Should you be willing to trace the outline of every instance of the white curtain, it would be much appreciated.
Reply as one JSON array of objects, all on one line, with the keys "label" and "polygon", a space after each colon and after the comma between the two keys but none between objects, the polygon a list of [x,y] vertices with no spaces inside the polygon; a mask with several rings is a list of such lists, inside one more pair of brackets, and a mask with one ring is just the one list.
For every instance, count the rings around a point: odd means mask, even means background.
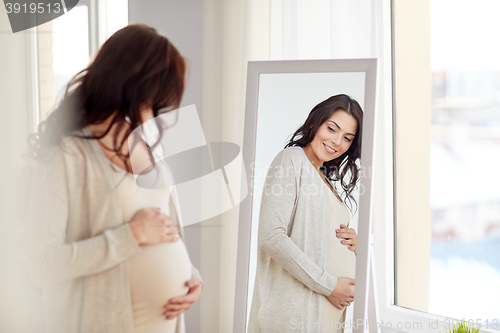
[{"label": "white curtain", "polygon": [[[203,46],[203,106],[202,121],[206,136],[215,141],[233,142],[242,147],[245,109],[246,76],[248,60],[270,60],[270,0],[205,0],[203,10],[204,27]],[[203,228],[201,234],[201,268],[204,273],[203,279],[211,286],[211,290],[206,289],[207,297],[201,299],[201,332],[211,332],[232,333],[233,325],[235,281],[239,213],[239,207],[220,215],[220,227],[211,227]],[[213,251],[219,251],[219,263],[214,262]],[[218,306],[213,302],[218,299]],[[211,249],[206,253],[204,249]],[[219,286],[217,290],[212,286]]]},{"label": "white curtain", "polygon": [[374,57],[376,52],[374,3],[369,0],[271,0],[271,60],[313,59],[328,59],[367,58]]}]

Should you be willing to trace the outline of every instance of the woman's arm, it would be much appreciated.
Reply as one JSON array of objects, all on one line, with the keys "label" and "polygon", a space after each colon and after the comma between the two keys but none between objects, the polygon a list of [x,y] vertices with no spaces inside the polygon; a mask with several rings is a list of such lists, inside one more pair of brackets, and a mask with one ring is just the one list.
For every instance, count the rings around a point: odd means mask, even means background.
[{"label": "woman's arm", "polygon": [[[135,239],[128,223],[107,230],[102,234],[79,241],[68,243],[66,238],[69,216],[69,191],[67,178],[68,174],[62,150],[58,149],[55,154],[48,162],[38,162],[33,173],[28,216],[28,226],[27,253],[30,274],[35,284],[41,286],[74,279],[104,271],[126,260],[142,250]],[[90,213],[85,211],[81,213]]]},{"label": "woman's arm", "polygon": [[298,181],[295,175],[295,167],[291,158],[285,150],[274,159],[266,178],[261,204],[259,222],[259,246],[274,260],[292,275],[310,289],[325,296],[329,296],[335,288],[337,281],[337,277],[331,274],[319,266],[304,253],[290,238],[287,231],[289,222],[292,215],[294,204],[298,190]]}]

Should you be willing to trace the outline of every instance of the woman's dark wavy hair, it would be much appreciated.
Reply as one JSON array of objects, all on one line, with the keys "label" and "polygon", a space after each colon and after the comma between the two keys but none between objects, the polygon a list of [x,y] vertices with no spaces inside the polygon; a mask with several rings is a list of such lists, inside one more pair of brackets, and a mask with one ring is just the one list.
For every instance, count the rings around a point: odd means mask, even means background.
[{"label": "woman's dark wavy hair", "polygon": [[[363,118],[363,112],[358,102],[347,95],[343,94],[339,94],[331,97],[320,103],[313,108],[305,122],[293,135],[284,148],[295,146],[305,147],[312,141],[320,127],[325,122],[338,110],[343,110],[353,117],[357,121],[358,127],[357,132],[351,145],[347,151],[336,159],[325,162],[320,168],[321,172],[331,181],[339,181],[352,212],[352,201],[356,202],[351,194],[354,189],[359,178],[359,169],[355,162],[361,155],[362,130]],[[347,183],[344,178],[350,172],[350,178]]]},{"label": "woman's dark wavy hair", "polygon": [[[125,155],[121,152],[121,148],[131,132],[142,123],[140,108],[146,106],[152,107],[154,117],[158,116],[160,110],[167,112],[179,107],[184,90],[186,66],[185,60],[167,38],[159,34],[156,29],[142,24],[131,24],[112,35],[102,46],[89,66],[78,73],[68,83],[63,98],[47,119],[39,124],[38,132],[29,137],[30,157],[37,159],[46,159],[50,148],[59,144],[64,136],[71,135],[73,131],[81,129],[91,124],[100,124],[117,111],[108,129],[101,136],[77,136],[86,139],[99,139],[105,136],[115,123],[119,132],[128,122],[130,126],[121,142],[115,138],[112,150],[126,163],[127,171],[131,171],[126,161],[130,154]],[[151,147],[153,149],[160,141],[164,128],[157,122],[160,137]]]}]

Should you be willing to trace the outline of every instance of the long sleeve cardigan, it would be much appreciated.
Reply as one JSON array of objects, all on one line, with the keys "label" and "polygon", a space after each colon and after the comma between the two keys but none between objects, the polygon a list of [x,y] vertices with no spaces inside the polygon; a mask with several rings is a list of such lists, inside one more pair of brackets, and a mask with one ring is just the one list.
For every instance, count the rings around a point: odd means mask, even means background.
[{"label": "long sleeve cardigan", "polygon": [[[132,233],[128,223],[124,223],[118,194],[114,190],[111,163],[104,155],[95,141],[66,136],[55,148],[46,162],[38,161],[33,171],[28,218],[27,254],[29,271],[34,283],[42,288],[46,332],[54,333],[85,332],[130,333],[134,332],[127,259],[142,251]],[[180,226],[171,196],[170,206],[171,218]],[[176,332],[182,332],[183,318],[179,318]],[[193,276],[200,278],[199,272],[193,267]],[[75,133],[89,135],[86,128]]]},{"label": "long sleeve cardigan", "polygon": [[329,273],[330,205],[327,187],[301,147],[294,146],[284,149],[277,154],[270,167],[265,181],[260,210],[258,234],[258,257],[254,291],[248,329],[249,333],[266,332],[321,332],[321,316],[324,298],[332,293],[337,281],[337,277]]}]

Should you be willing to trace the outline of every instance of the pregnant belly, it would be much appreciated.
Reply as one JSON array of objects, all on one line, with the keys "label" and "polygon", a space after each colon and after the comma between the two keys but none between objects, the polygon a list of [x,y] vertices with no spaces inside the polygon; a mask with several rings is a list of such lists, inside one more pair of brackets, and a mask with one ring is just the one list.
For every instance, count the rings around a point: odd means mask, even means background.
[{"label": "pregnant belly", "polygon": [[149,327],[154,326],[163,325],[168,322],[162,314],[164,310],[163,306],[168,303],[170,298],[187,294],[189,288],[185,286],[185,282],[191,278],[191,264],[187,250],[183,241],[180,238],[177,242],[163,243],[158,245],[142,247],[142,251],[131,258],[129,262],[132,305],[136,330],[145,325]]},{"label": "pregnant belly", "polygon": [[[356,258],[354,252],[349,250],[346,245],[341,244],[339,239],[334,239],[330,245],[330,273],[338,277],[344,277],[355,278]],[[329,302],[325,296],[324,301],[323,316],[322,316],[324,324],[322,332],[336,332],[339,325],[343,320],[343,310],[338,309]],[[354,292],[354,286],[350,286]]]},{"label": "pregnant belly", "polygon": [[356,257],[354,252],[348,249],[346,245],[341,244],[339,240],[337,240],[331,244],[330,265],[330,273],[338,277],[344,277],[355,278],[356,261]]}]

